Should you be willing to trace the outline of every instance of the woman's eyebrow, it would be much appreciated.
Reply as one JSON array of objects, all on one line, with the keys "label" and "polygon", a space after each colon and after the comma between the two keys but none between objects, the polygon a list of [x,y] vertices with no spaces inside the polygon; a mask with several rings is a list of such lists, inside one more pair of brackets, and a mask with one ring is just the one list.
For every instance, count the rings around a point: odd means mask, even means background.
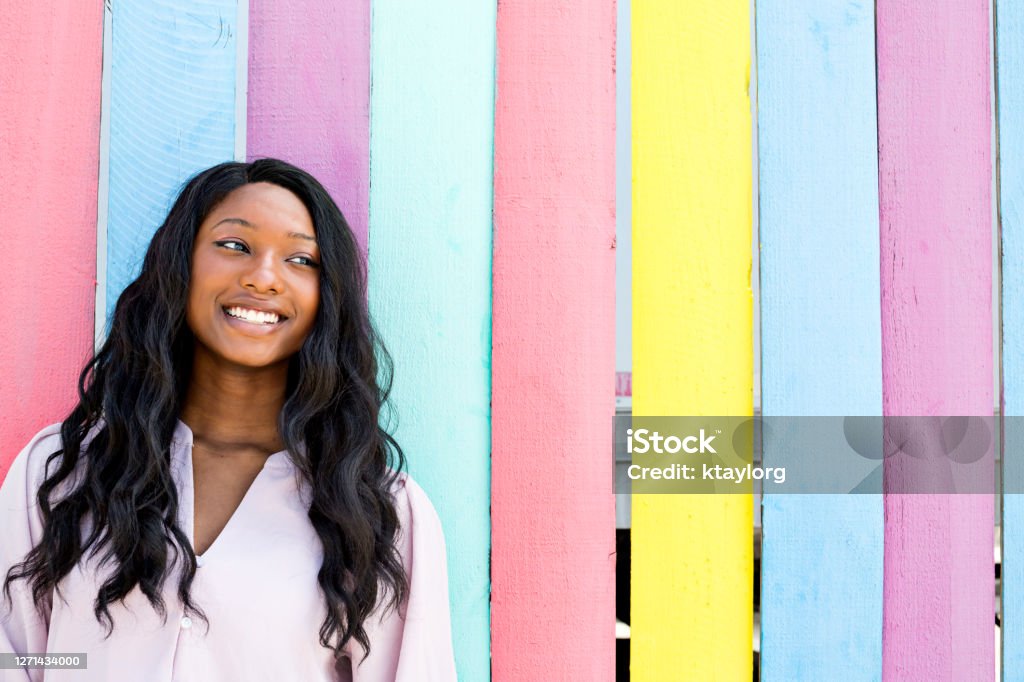
[{"label": "woman's eyebrow", "polygon": [[[220,220],[213,226],[214,228],[224,223],[231,223],[240,225],[248,228],[255,229],[256,226],[242,218],[231,217]],[[316,238],[313,236],[305,233],[295,232],[289,232],[288,236],[292,238],[297,238],[306,240],[316,242]]]},{"label": "woman's eyebrow", "polygon": [[241,218],[229,217],[230,218],[225,218],[219,221],[213,226],[216,227],[224,223],[232,223],[240,225],[245,227],[254,228],[255,226],[251,223]]}]

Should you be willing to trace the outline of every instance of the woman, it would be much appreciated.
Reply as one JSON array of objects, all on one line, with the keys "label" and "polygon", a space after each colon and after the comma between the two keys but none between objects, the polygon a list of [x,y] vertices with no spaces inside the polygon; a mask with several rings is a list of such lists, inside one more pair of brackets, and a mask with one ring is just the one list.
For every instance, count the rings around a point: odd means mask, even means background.
[{"label": "woman", "polygon": [[[200,173],[186,185],[148,249],[141,273],[119,298],[106,342],[81,374],[80,401],[65,421],[45,429],[17,456],[0,490],[0,573],[6,576],[0,612],[0,653],[87,653],[87,671],[27,670],[28,680],[353,680],[359,682],[455,680],[450,634],[444,542],[438,517],[423,491],[405,474],[403,452],[377,421],[390,387],[390,358],[373,331],[367,311],[364,268],[357,245],[339,209],[314,177],[282,161],[266,159],[248,163],[225,163]],[[384,361],[384,386],[377,386],[377,350]]]}]

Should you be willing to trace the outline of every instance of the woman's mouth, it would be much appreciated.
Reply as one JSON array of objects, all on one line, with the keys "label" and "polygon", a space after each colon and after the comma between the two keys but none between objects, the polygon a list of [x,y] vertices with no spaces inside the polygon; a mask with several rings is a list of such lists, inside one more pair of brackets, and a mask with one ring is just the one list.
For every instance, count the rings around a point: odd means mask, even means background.
[{"label": "woman's mouth", "polygon": [[230,318],[239,320],[251,324],[265,326],[272,326],[280,323],[289,318],[276,314],[278,313],[260,311],[237,306],[223,308],[224,313]]}]

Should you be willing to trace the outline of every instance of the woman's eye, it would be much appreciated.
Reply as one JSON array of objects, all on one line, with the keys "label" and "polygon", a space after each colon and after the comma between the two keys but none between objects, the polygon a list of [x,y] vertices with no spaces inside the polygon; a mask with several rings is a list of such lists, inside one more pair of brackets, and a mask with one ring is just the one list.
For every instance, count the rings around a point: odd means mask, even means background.
[{"label": "woman's eye", "polygon": [[303,265],[307,265],[315,268],[319,268],[319,264],[310,257],[302,256],[299,256],[288,259],[293,262],[298,262]]},{"label": "woman's eye", "polygon": [[239,251],[243,252],[247,250],[244,244],[238,241],[234,240],[222,240],[214,242],[217,246],[220,246],[232,250]]}]

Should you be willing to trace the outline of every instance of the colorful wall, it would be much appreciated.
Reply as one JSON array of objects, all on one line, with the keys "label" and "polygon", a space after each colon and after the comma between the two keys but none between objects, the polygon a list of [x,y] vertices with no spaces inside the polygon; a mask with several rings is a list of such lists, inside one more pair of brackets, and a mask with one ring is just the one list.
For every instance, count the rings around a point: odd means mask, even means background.
[{"label": "colorful wall", "polygon": [[[443,2],[211,0],[60,2],[41,7],[13,3],[1,18],[0,172],[6,295],[0,310],[0,476],[35,431],[66,416],[80,371],[179,186],[195,171],[224,160],[277,156],[307,168],[323,180],[354,228],[368,258],[370,309],[396,361],[396,435],[445,524],[456,662],[462,680],[613,680],[615,673],[615,509],[610,462],[615,396],[628,397],[636,415],[879,415],[1024,414],[1024,119],[1024,9],[1006,1],[783,0],[743,0],[541,0]],[[762,680],[993,680],[999,647],[1005,679],[1024,676],[1024,486],[1001,497],[1002,642],[995,641],[994,500],[992,495],[766,495],[761,506],[759,661]],[[745,496],[637,496],[632,502],[631,673],[633,680],[748,680],[752,670],[755,501]],[[626,242],[632,276],[620,283],[619,316],[632,330],[616,344],[617,242]],[[1016,430],[1007,426],[1000,452],[1004,478],[1022,475]]]}]

